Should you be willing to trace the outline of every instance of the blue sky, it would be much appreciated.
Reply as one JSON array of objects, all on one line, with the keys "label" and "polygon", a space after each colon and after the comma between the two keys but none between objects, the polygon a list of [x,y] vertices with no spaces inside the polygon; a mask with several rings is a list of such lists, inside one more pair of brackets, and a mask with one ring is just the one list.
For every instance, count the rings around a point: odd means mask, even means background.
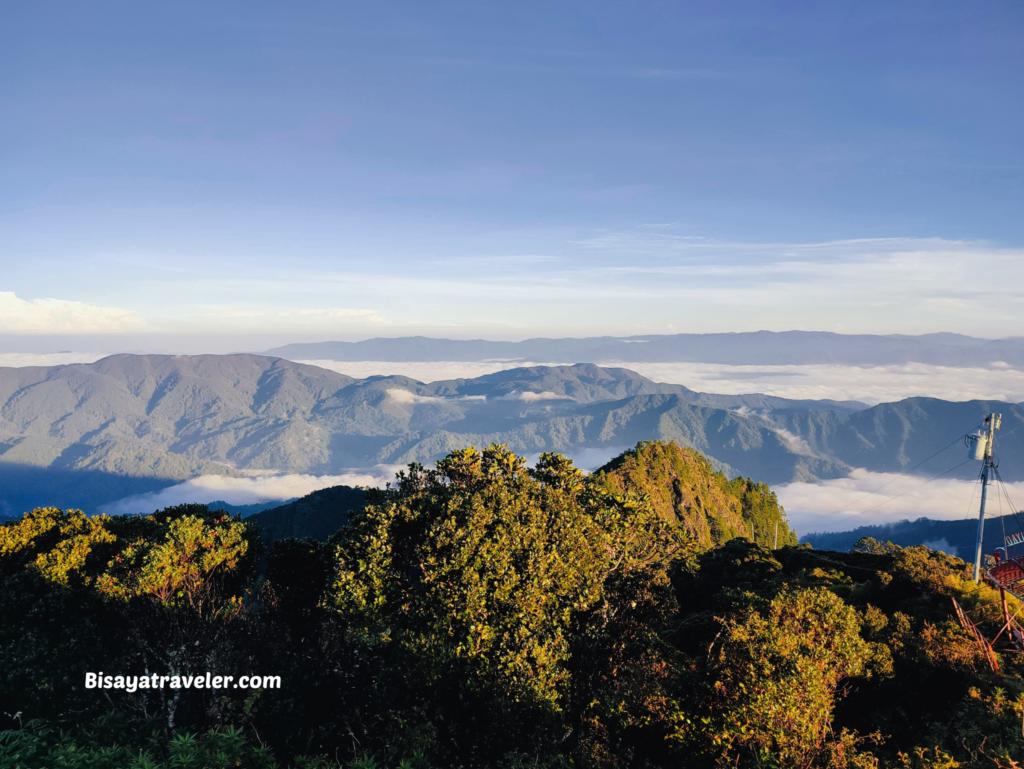
[{"label": "blue sky", "polygon": [[988,336],[1019,334],[1024,323],[1024,3],[1010,2],[463,3],[25,3],[6,9],[0,47],[0,347],[31,338],[42,352],[58,333],[156,339],[186,347],[207,336],[223,345],[415,333],[488,338],[801,328],[873,333],[953,331]]}]

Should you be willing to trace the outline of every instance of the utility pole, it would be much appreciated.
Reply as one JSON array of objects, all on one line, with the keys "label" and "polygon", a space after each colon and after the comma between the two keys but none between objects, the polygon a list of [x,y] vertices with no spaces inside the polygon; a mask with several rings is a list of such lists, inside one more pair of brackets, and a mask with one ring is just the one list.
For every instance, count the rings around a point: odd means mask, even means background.
[{"label": "utility pole", "polygon": [[995,467],[994,454],[994,433],[1000,426],[1002,416],[992,413],[984,420],[987,427],[987,434],[982,429],[967,438],[972,442],[969,457],[983,462],[981,474],[982,488],[974,571],[974,582],[979,583],[982,557],[984,524],[987,496],[987,488],[990,478]]}]

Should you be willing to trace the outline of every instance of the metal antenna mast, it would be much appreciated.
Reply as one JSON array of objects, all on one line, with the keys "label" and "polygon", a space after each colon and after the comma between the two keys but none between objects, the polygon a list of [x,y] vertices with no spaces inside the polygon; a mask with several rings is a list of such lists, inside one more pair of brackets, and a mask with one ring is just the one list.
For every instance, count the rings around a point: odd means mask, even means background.
[{"label": "metal antenna mast", "polygon": [[984,427],[968,437],[971,447],[969,457],[983,462],[981,474],[982,488],[974,571],[974,582],[979,583],[982,556],[984,525],[987,495],[987,486],[995,466],[994,455],[994,432],[999,429],[1001,422],[1001,415],[992,413],[985,419],[984,424],[987,428],[987,435]]}]

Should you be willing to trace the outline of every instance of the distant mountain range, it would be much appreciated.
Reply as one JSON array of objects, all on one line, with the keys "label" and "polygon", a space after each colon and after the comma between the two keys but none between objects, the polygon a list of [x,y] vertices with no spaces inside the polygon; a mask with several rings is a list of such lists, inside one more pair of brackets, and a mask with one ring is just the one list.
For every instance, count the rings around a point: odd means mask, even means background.
[{"label": "distant mountain range", "polygon": [[854,365],[881,365],[919,363],[949,366],[987,366],[999,363],[1024,370],[1024,337],[990,340],[949,333],[918,335],[853,335],[806,331],[772,332],[762,331],[743,333],[659,335],[549,339],[539,338],[516,342],[438,339],[422,337],[378,338],[357,342],[330,342],[291,344],[267,350],[264,354],[295,360],[376,361],[475,361],[491,359],[545,362],[593,361],[638,362],[690,362],[761,365],[839,364]]},{"label": "distant mountain range", "polygon": [[[938,520],[923,518],[913,521],[906,520],[882,525],[866,526],[844,532],[813,533],[803,536],[800,541],[821,550],[848,551],[862,537],[871,537],[880,542],[889,542],[904,547],[922,544],[954,555],[973,563],[976,545],[978,521],[977,517],[959,520]],[[986,516],[983,546],[983,555],[991,555],[996,548],[1004,545],[1004,534],[1014,534],[1023,530],[1013,515],[1000,516]],[[1011,547],[1010,554],[1013,558],[1024,554],[1024,545]]]},{"label": "distant mountain range", "polygon": [[[429,462],[456,448],[499,442],[526,456],[555,450],[572,455],[589,451],[603,461],[641,440],[665,439],[698,449],[729,475],[743,474],[768,483],[843,477],[855,466],[877,471],[905,471],[976,426],[990,409],[1004,413],[1000,445],[1003,476],[1008,480],[1024,478],[1024,408],[1020,405],[974,401],[959,404],[921,397],[869,408],[854,402],[798,401],[762,395],[717,395],[694,392],[682,386],[656,383],[628,370],[587,365],[518,368],[476,378],[424,383],[398,376],[357,379],[317,367],[261,355],[240,354],[223,356],[112,356],[92,364],[0,369],[0,510],[14,516],[37,504],[74,505],[86,509],[203,474],[240,475],[251,471],[327,474],[379,464]],[[962,469],[963,478],[976,471],[973,464]]]},{"label": "distant mountain range", "polygon": [[[248,520],[260,526],[263,540],[268,550],[274,541],[284,538],[309,538],[321,541],[325,540],[347,522],[351,513],[363,507],[366,495],[363,490],[342,485],[319,490],[293,501],[249,515]],[[211,510],[224,509],[232,513],[228,506],[215,502],[208,505]]]}]

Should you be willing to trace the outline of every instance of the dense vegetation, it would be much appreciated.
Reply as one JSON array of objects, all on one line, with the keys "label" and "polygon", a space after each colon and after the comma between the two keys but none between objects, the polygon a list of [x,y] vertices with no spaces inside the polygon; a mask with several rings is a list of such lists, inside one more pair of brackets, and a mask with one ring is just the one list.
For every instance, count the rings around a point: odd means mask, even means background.
[{"label": "dense vegetation", "polygon": [[[993,591],[973,585],[962,561],[922,547],[866,546],[853,553],[817,552],[796,542],[770,489],[746,479],[727,480],[696,453],[671,444],[645,443],[587,477],[561,455],[543,455],[534,468],[502,446],[455,451],[431,469],[412,464],[388,490],[374,492],[329,540],[283,538],[267,546],[255,524],[191,504],[142,517],[87,517],[76,511],[40,508],[0,528],[0,639],[0,767],[570,767],[1013,767],[1024,752],[1022,665],[1014,655],[1002,656],[1003,677],[994,676],[973,640],[951,618],[953,596],[994,634],[999,617]],[[85,689],[85,672],[113,675],[280,675],[282,688]]]}]

